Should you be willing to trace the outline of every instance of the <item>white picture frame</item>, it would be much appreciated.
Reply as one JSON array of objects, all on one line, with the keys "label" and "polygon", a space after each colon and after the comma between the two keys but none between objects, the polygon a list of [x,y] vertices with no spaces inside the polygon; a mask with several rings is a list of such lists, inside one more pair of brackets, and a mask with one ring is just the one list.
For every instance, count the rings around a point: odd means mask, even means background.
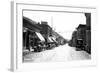
[{"label": "white picture frame", "polygon": [[[12,10],[11,9],[12,14],[12,18],[11,16],[12,22],[11,21],[12,27],[12,36],[11,34],[12,40],[12,45],[11,49],[12,47],[11,51],[12,55],[11,60],[11,70],[16,71],[28,71],[32,70],[45,69],[51,69],[60,68],[75,67],[91,66],[95,66],[97,62],[96,52],[95,43],[95,34],[94,34],[96,29],[95,26],[97,24],[96,21],[97,21],[96,16],[97,12],[96,14],[96,8],[94,7],[85,7],[69,6],[54,5],[36,4],[31,3],[19,2],[12,2],[11,4],[12,8],[11,6]],[[48,63],[22,63],[22,16],[23,10],[26,10],[24,9],[39,10],[46,10],[51,11],[49,10],[54,11],[62,11],[60,12],[64,11],[75,12],[91,13],[91,30],[92,28],[91,33],[92,31],[91,38],[91,60],[76,61],[66,62],[58,62],[50,63],[52,62]]]}]

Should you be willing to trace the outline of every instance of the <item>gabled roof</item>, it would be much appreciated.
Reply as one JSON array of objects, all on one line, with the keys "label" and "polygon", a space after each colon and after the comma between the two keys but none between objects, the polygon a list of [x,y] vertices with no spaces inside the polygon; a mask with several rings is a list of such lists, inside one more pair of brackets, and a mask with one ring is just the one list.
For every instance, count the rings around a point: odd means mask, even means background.
[{"label": "gabled roof", "polygon": [[87,26],[84,24],[80,24],[76,29],[82,28],[86,28]]},{"label": "gabled roof", "polygon": [[26,17],[23,17],[23,26],[30,29],[34,31],[38,31],[37,32],[41,31],[42,28],[39,26],[38,27],[38,23]]}]

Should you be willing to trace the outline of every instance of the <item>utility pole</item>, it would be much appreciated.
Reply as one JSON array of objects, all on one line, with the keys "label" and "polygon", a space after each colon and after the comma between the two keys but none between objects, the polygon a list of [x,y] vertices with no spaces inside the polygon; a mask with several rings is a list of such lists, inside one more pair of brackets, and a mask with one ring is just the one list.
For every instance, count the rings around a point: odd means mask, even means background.
[{"label": "utility pole", "polygon": [[53,30],[53,17],[51,17],[51,26]]}]

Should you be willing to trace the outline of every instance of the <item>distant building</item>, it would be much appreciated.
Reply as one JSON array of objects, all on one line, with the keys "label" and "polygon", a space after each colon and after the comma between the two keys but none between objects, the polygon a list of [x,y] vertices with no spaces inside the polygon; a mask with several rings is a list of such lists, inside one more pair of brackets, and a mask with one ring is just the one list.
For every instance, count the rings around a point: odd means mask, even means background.
[{"label": "distant building", "polygon": [[86,24],[78,24],[80,25],[76,28],[76,32],[75,30],[72,35],[72,39],[70,40],[69,45],[75,47],[79,49],[77,50],[83,50],[89,53],[91,53],[91,14],[89,13],[85,13],[86,19]]}]

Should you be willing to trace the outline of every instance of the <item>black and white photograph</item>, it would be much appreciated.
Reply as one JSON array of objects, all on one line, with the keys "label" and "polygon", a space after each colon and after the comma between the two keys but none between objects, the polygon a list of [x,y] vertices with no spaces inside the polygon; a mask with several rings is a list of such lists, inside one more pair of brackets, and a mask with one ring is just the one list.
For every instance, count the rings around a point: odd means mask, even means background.
[{"label": "black and white photograph", "polygon": [[11,61],[11,66],[12,70],[16,70],[18,71],[22,70],[23,71],[28,71],[26,70],[32,71],[36,69],[40,69],[43,70],[60,68],[77,67],[81,67],[92,66],[96,65],[97,61],[96,53],[97,55],[96,48],[96,42],[95,38],[96,26],[96,14],[97,16],[96,8],[94,7],[69,6],[65,5],[60,5],[38,4],[30,3],[18,2],[14,2],[13,5],[14,6],[13,9],[14,9],[12,12],[13,15],[12,20],[12,48],[11,52],[12,56]]},{"label": "black and white photograph", "polygon": [[22,41],[23,45],[22,50],[22,59],[23,63],[27,63],[42,62],[65,62],[76,61],[87,60],[91,60],[91,25],[91,13],[86,12],[79,12],[63,11],[45,10],[38,10],[24,9],[22,13]]}]

